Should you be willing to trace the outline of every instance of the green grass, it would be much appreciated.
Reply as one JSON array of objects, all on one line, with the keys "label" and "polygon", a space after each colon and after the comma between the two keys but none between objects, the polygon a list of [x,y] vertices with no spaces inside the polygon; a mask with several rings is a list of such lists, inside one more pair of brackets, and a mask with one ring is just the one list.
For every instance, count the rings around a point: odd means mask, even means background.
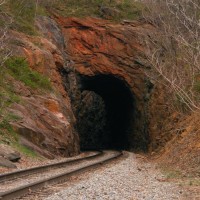
[{"label": "green grass", "polygon": [[162,171],[162,172],[165,176],[167,179],[174,179],[181,178],[183,175],[180,171],[172,169],[167,168],[163,168]]},{"label": "green grass", "polygon": [[194,85],[194,90],[198,93],[200,93],[200,80],[198,79],[196,79]]},{"label": "green grass", "polygon": [[[119,15],[111,18],[111,20],[115,21],[119,21],[123,19],[133,20],[142,17],[142,12],[145,7],[142,3],[138,2],[134,2],[133,0],[122,0],[120,1],[112,0],[110,4],[110,0],[77,0],[79,1],[71,0],[40,0],[38,5],[36,7],[36,1],[30,0],[7,0],[6,3],[0,6],[0,25],[2,28],[5,24],[9,24],[11,29],[19,31],[29,35],[39,35],[35,27],[35,20],[37,16],[45,16],[50,15],[49,10],[52,10],[63,16],[70,17],[68,16],[81,17],[91,16],[94,17],[102,17],[99,6],[103,5],[119,11]],[[1,13],[7,13],[5,14]]]},{"label": "green grass", "polygon": [[189,185],[194,186],[200,186],[200,179],[193,179],[195,178],[191,179],[189,182]]},{"label": "green grass", "polygon": [[185,174],[185,173],[179,170],[171,168],[171,167],[160,166],[161,171],[162,173],[168,181],[172,180],[178,182],[180,186],[186,185],[189,186],[200,186],[200,181],[197,177],[190,173]]},{"label": "green grass", "polygon": [[[19,103],[21,100],[20,96],[15,93],[13,89],[13,84],[9,81],[7,79],[7,75],[5,71],[3,69],[0,74],[0,100],[1,98],[0,105],[0,120],[2,115],[3,117],[5,114],[6,108],[7,108],[14,103]],[[4,75],[3,73],[4,71]]]},{"label": "green grass", "polygon": [[132,20],[134,20],[140,18],[142,14],[142,10],[144,9],[144,5],[142,3],[131,1],[133,0],[124,0],[120,1],[112,0],[110,4],[110,0],[81,0],[77,1],[71,0],[58,0],[50,7],[54,10],[60,14],[60,15],[70,17],[68,16],[83,17],[89,16],[98,17],[102,17],[101,14],[99,7],[100,6],[102,5],[119,11],[119,15],[110,18],[114,21],[119,21],[123,19]]},{"label": "green grass", "polygon": [[[3,134],[3,131],[10,132],[8,133],[13,133],[13,129],[9,122],[6,118],[3,118],[0,122],[0,131],[1,129]],[[17,136],[13,135],[15,139],[15,137]]]},{"label": "green grass", "polygon": [[30,69],[28,63],[24,58],[20,57],[10,57],[5,63],[6,68],[8,73],[16,79],[24,83],[25,85],[34,89],[41,89],[50,90],[52,89],[51,85],[50,80],[46,77],[37,72]]},{"label": "green grass", "polygon": [[[1,99],[0,104],[0,143],[7,144],[8,144],[13,147],[21,153],[30,157],[34,157],[38,156],[35,152],[19,144],[19,135],[16,133],[11,124],[13,122],[15,122],[21,119],[20,117],[14,114],[9,111],[7,111],[7,107],[9,107],[12,103],[16,102],[19,103],[20,101],[20,97],[9,91],[6,91],[4,87],[4,92],[1,91],[0,94],[1,95],[0,98]],[[4,104],[1,103],[4,102]]]},{"label": "green grass", "polygon": [[2,132],[0,133],[6,132],[11,134],[13,139],[16,140],[17,140],[18,137],[10,123],[13,122],[15,122],[21,119],[20,117],[10,112],[6,112],[1,116],[0,121],[0,129]]},{"label": "green grass", "polygon": [[46,15],[46,9],[43,7],[39,5],[36,10],[36,1],[34,0],[7,0],[5,4],[2,7],[1,5],[0,11],[3,11],[7,13],[13,20],[13,21],[10,26],[12,30],[13,29],[31,35],[37,35],[37,32],[35,28],[35,16],[40,15]]},{"label": "green grass", "polygon": [[16,102],[19,103],[21,99],[20,98],[20,97],[13,92],[11,87],[12,86],[8,85],[4,87],[7,87],[5,88],[4,88],[0,86],[0,100],[1,98],[0,107],[0,111],[2,107],[2,109],[5,107],[9,107],[11,104]]},{"label": "green grass", "polygon": [[5,114],[4,112],[4,115],[0,117],[0,138],[2,143],[6,143],[13,144],[17,142],[18,140],[18,136],[16,132],[14,130],[10,123],[13,121],[16,121],[16,119],[12,119],[9,114]]},{"label": "green grass", "polygon": [[[132,0],[122,0],[120,1],[112,0],[110,4],[110,0],[77,0],[79,1],[71,0],[38,0],[39,3],[36,7],[36,0],[7,0],[6,3],[0,6],[0,26],[3,27],[3,25],[8,23],[8,16],[12,19],[12,23],[9,23],[11,29],[19,31],[29,35],[39,35],[35,27],[35,20],[37,16],[46,16],[50,15],[49,10],[53,11],[63,16],[67,17],[71,16],[76,17],[84,17],[88,16],[97,17],[102,17],[99,7],[102,5],[119,11],[119,15],[110,18],[114,21],[119,21],[123,19],[132,20],[140,18],[142,14],[142,10],[146,7],[140,2],[135,2]],[[6,19],[3,14],[1,17],[1,13],[7,13]]]},{"label": "green grass", "polygon": [[17,149],[15,150],[17,150],[21,153],[29,157],[30,157],[34,158],[39,156],[36,152],[32,150],[25,146],[21,145],[17,142],[11,145],[15,148]]},{"label": "green grass", "polygon": [[36,157],[38,156],[37,153],[30,149],[20,144],[19,143],[19,136],[15,131],[10,123],[16,121],[20,120],[21,119],[20,117],[15,115],[11,113],[9,113],[3,117],[0,118],[0,143],[6,143],[13,147],[18,151],[24,155],[28,156],[29,157]]},{"label": "green grass", "polygon": [[198,178],[193,176],[194,175],[188,174],[187,173],[187,177],[182,171],[175,169],[174,169],[170,167],[160,166],[160,169],[166,180],[170,182],[171,181],[179,183],[180,186],[200,186],[200,182]]},{"label": "green grass", "polygon": [[21,100],[19,96],[14,93],[12,85],[8,80],[7,82],[7,75],[4,70],[4,69],[1,68],[0,72],[0,100],[1,98],[0,105],[0,138],[1,138],[6,141],[16,140],[16,136],[11,125],[10,124],[11,121],[15,121],[19,119],[19,117],[7,111],[7,108],[12,104],[16,102],[19,103]]},{"label": "green grass", "polygon": [[[180,94],[178,96],[177,92],[174,96],[174,99],[173,104],[176,108],[178,110],[183,113],[187,113],[188,112],[188,108],[187,103],[186,105],[187,100],[184,96]],[[181,97],[179,96],[181,95]]]},{"label": "green grass", "polygon": [[117,8],[121,11],[121,15],[119,20],[124,19],[132,20],[136,20],[140,18],[142,16],[142,12],[144,8],[145,8],[143,4],[139,2],[134,2],[131,0],[126,0],[122,3],[117,5]]},{"label": "green grass", "polygon": [[[196,102],[200,102],[200,82],[199,78],[197,78],[196,78],[194,82],[193,89],[195,95],[194,98]],[[199,73],[198,76],[199,77]]]},{"label": "green grass", "polygon": [[24,58],[20,57],[10,57],[0,69],[0,100],[1,98],[0,105],[0,139],[1,143],[5,143],[11,145],[23,154],[32,157],[36,157],[37,155],[35,152],[19,144],[18,139],[19,141],[19,136],[12,127],[11,123],[20,120],[20,117],[13,114],[6,108],[10,107],[14,103],[21,103],[21,99],[19,95],[17,95],[14,89],[14,85],[16,83],[11,77],[17,80],[23,82],[27,86],[33,89],[38,89],[44,91],[48,90],[51,91],[51,85],[49,79],[38,73],[30,69],[27,62]]}]

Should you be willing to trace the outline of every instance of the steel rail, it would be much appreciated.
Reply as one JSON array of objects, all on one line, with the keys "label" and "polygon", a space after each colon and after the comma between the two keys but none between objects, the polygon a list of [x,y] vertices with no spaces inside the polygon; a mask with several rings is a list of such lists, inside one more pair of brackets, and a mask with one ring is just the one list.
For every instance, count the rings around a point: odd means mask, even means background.
[{"label": "steel rail", "polygon": [[70,172],[60,173],[62,174],[57,175],[32,183],[22,186],[19,187],[2,193],[0,193],[0,200],[11,200],[24,195],[42,188],[48,185],[58,184],[59,183],[65,182],[72,176],[80,174],[87,171],[91,169],[94,169],[115,159],[118,158],[124,154],[120,151],[117,151],[113,156],[101,161],[97,162],[93,164],[89,164],[85,166],[78,169],[74,170]]},{"label": "steel rail", "polygon": [[2,174],[0,176],[0,183],[11,180],[18,178],[24,177],[24,176],[32,174],[38,173],[51,169],[62,167],[66,165],[73,164],[81,161],[86,160],[92,159],[100,156],[105,153],[101,152],[103,151],[99,151],[94,155],[88,156],[81,158],[74,159],[72,160],[64,161],[56,163],[44,165],[43,166],[39,166],[22,170],[20,170],[13,172]]}]

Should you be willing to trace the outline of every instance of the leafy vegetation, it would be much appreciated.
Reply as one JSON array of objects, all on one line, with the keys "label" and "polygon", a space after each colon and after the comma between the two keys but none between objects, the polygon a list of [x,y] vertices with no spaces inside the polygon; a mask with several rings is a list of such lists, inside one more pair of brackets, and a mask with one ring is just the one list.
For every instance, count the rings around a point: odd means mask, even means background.
[{"label": "leafy vegetation", "polygon": [[24,58],[20,57],[12,57],[5,61],[6,70],[7,68],[8,72],[8,73],[16,79],[22,82],[27,86],[32,87],[30,88],[36,89],[38,88],[50,90],[51,88],[50,80],[46,77],[42,75],[35,71],[31,70],[29,66],[27,61]]}]

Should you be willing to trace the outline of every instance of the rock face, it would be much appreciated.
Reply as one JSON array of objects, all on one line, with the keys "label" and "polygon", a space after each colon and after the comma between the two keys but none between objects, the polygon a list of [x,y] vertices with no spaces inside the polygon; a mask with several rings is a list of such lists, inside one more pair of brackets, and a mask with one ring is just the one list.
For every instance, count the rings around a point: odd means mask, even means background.
[{"label": "rock face", "polygon": [[15,168],[16,168],[16,165],[12,163],[14,162],[18,162],[21,158],[20,153],[14,150],[9,146],[4,144],[0,144],[0,167]]},{"label": "rock face", "polygon": [[[15,122],[13,125],[21,136],[21,143],[35,150],[45,156],[52,158],[56,155],[68,156],[69,155],[78,154],[80,145],[79,139],[89,146],[93,142],[88,142],[86,138],[90,141],[94,141],[99,137],[104,137],[103,141],[110,140],[115,140],[117,146],[119,142],[128,143],[126,147],[129,149],[139,149],[148,150],[150,142],[155,142],[157,128],[153,129],[153,121],[150,117],[149,105],[153,86],[149,81],[144,72],[145,65],[141,64],[140,59],[144,59],[144,38],[152,27],[141,22],[126,22],[119,24],[114,24],[106,20],[90,18],[81,19],[75,18],[66,18],[55,16],[53,20],[47,17],[39,17],[37,20],[37,26],[42,36],[27,36],[21,33],[13,32],[11,34],[14,55],[26,57],[29,62],[31,68],[49,77],[57,93],[45,92],[42,95],[40,92],[31,90],[20,83],[17,84],[15,89],[22,97],[24,104],[14,104],[10,110],[21,117],[20,122]],[[102,136],[107,134],[108,125],[113,127],[111,129],[112,134],[108,138]],[[124,132],[124,136],[117,135],[117,140],[113,131]],[[109,121],[109,124],[105,124],[105,120]],[[109,97],[110,93],[113,95],[111,99]],[[107,108],[108,114],[104,113]],[[148,131],[153,130],[153,134]],[[99,132],[104,132],[100,136]],[[108,107],[112,107],[109,111]],[[93,115],[96,111],[97,115]]]},{"label": "rock face", "polygon": [[[88,149],[96,148],[99,149],[103,148],[105,149],[110,147],[104,145],[110,141],[104,141],[109,139],[108,134],[109,136],[109,130],[107,126],[106,128],[106,111],[105,104],[101,96],[98,95],[94,92],[86,90],[82,92],[81,104],[80,106],[79,113],[77,113],[78,119],[77,128],[79,131],[80,141],[80,145],[81,149],[87,148]],[[93,125],[96,124],[96,126]]]},{"label": "rock face", "polygon": [[6,159],[10,161],[15,162],[19,161],[21,158],[21,157],[19,152],[15,151],[9,146],[4,144],[0,144],[0,156],[5,158]]},{"label": "rock face", "polygon": [[[38,18],[38,27],[43,29],[40,30],[44,37],[32,37],[16,32],[11,32],[10,37],[13,51],[13,55],[26,57],[31,68],[49,77],[55,90],[53,91],[40,91],[34,90],[17,81],[14,82],[14,90],[19,96],[20,94],[23,103],[14,103],[10,109],[11,112],[20,117],[19,121],[13,123],[14,128],[20,134],[20,143],[36,151],[43,156],[50,158],[54,158],[54,155],[69,156],[79,153],[79,138],[74,127],[75,123],[75,118],[73,113],[68,95],[64,88],[59,70],[59,68],[65,66],[66,58],[65,54],[63,51],[64,47],[63,38],[59,28],[54,21],[48,18]],[[49,30],[48,34],[45,32]]]},{"label": "rock face", "polygon": [[3,157],[0,156],[0,165],[1,167],[12,168],[16,168],[16,167],[12,162],[8,160]]},{"label": "rock face", "polygon": [[[41,154],[52,159],[53,155],[70,156],[75,154],[78,150],[78,138],[74,129],[70,118],[68,112],[66,105],[58,99],[52,96],[34,96],[29,97],[23,97],[23,105],[18,104],[14,104],[10,110],[16,115],[20,117],[20,121],[12,124],[21,137],[20,142],[24,145],[32,149],[37,151]],[[31,144],[31,145],[25,141],[28,140]]]},{"label": "rock face", "polygon": [[[148,29],[148,25],[140,23],[120,24],[113,24],[107,21],[103,20],[89,18],[85,19],[69,18],[57,18],[56,20],[62,28],[62,30],[65,40],[65,45],[66,51],[70,60],[73,60],[73,68],[80,77],[94,77],[98,75],[109,75],[122,81],[131,92],[134,98],[135,107],[133,119],[134,123],[130,135],[130,147],[135,149],[140,148],[146,149],[149,141],[147,126],[147,117],[146,108],[148,104],[146,96],[148,96],[149,91],[148,82],[143,70],[141,70],[141,66],[137,61],[143,54],[144,50],[142,46],[141,37]],[[74,85],[73,88],[73,94],[78,89]],[[79,82],[77,87],[83,83]],[[68,76],[67,72],[64,76]],[[71,90],[69,86],[67,90]]]}]

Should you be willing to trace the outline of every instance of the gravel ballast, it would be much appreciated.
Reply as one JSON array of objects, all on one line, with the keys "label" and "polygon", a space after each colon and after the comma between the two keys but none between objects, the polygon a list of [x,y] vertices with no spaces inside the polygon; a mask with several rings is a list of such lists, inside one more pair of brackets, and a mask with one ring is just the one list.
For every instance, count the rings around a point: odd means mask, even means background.
[{"label": "gravel ballast", "polygon": [[82,178],[78,181],[72,182],[68,184],[58,192],[44,199],[47,200],[65,200],[63,199],[72,200],[137,200],[166,200],[185,199],[185,193],[177,183],[170,182],[164,181],[164,177],[156,167],[153,163],[143,160],[143,157],[137,155],[132,153],[125,153],[129,155],[124,159],[116,163],[96,171],[92,172],[88,175],[82,175]]}]

